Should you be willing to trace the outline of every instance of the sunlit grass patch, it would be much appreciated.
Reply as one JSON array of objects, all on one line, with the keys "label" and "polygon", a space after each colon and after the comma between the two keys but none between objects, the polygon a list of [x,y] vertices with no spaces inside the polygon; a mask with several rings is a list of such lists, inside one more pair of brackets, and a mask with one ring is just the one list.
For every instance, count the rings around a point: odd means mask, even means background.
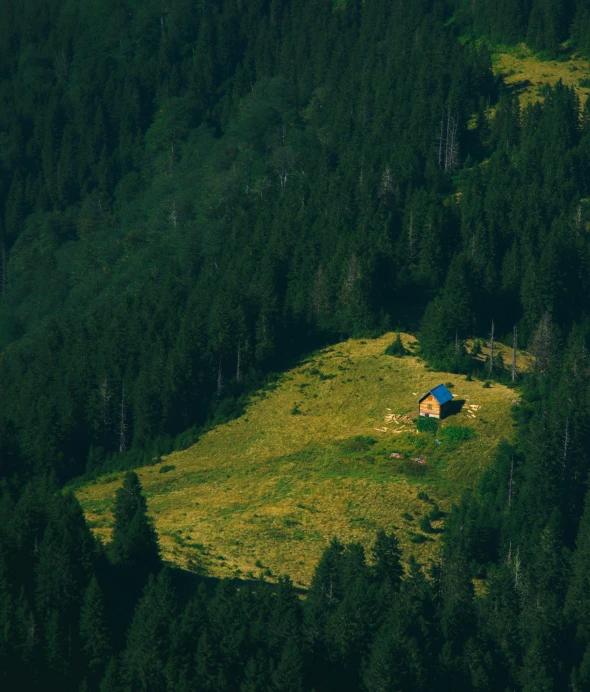
[{"label": "sunlit grass patch", "polygon": [[545,99],[543,91],[546,85],[554,85],[560,80],[566,85],[575,89],[583,106],[590,92],[590,65],[589,61],[573,54],[566,60],[547,60],[540,56],[535,54],[524,44],[519,44],[515,46],[498,46],[492,51],[493,71],[502,77],[505,83],[517,92],[522,106]]},{"label": "sunlit grass patch", "polygon": [[[243,416],[210,431],[189,449],[167,456],[161,464],[138,470],[159,535],[165,558],[188,569],[217,576],[290,574],[298,585],[307,586],[323,549],[335,535],[344,542],[358,541],[370,547],[378,527],[396,528],[404,553],[425,562],[436,554],[439,533],[429,534],[426,539],[417,538],[420,520],[432,510],[432,501],[447,509],[466,487],[473,487],[493,455],[498,440],[511,435],[510,405],[516,393],[498,384],[484,390],[480,381],[467,382],[464,376],[429,371],[419,358],[410,355],[397,359],[383,354],[396,334],[388,334],[376,340],[351,340],[311,355],[262,392],[253,396]],[[416,432],[417,398],[440,382],[452,382],[455,398],[465,401],[461,412],[443,421],[436,434]],[[94,529],[103,539],[108,541],[112,502],[122,475],[99,479],[76,492]],[[449,442],[443,431],[449,426],[467,426],[474,434]],[[411,349],[416,342],[412,336],[402,335],[405,346]],[[301,413],[293,416],[294,401]],[[429,503],[417,496],[426,493]],[[162,466],[174,467],[160,472]]]}]

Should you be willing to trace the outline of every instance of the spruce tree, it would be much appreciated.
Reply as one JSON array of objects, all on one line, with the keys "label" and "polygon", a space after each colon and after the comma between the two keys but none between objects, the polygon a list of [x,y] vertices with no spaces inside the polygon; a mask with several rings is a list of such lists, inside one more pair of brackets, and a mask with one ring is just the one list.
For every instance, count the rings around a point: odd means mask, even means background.
[{"label": "spruce tree", "polygon": [[110,658],[111,652],[111,639],[105,616],[105,606],[102,591],[95,576],[93,577],[86,591],[81,609],[79,631],[82,644],[82,650],[86,660],[86,664],[92,680],[99,680]]},{"label": "spruce tree", "polygon": [[171,582],[168,570],[164,570],[156,577],[151,574],[142,597],[138,604],[128,633],[124,659],[124,674],[130,689],[154,692],[165,688],[165,666],[170,651],[171,631],[176,609],[176,598]]},{"label": "spruce tree", "polygon": [[401,562],[401,552],[398,541],[394,533],[387,534],[383,529],[380,529],[377,534],[376,540],[371,552],[373,561],[372,570],[375,577],[378,582],[383,582],[388,579],[393,588],[398,588],[401,582],[404,570]]},{"label": "spruce tree", "polygon": [[195,655],[195,679],[198,681],[199,689],[205,692],[214,692],[217,688],[216,686],[218,678],[218,667],[214,650],[208,634],[206,630],[199,638]]},{"label": "spruce tree", "polygon": [[575,625],[577,641],[581,644],[590,641],[590,491],[586,496],[586,501],[584,513],[580,521],[575,551],[572,558],[573,570],[566,599],[565,611],[568,617]]},{"label": "spruce tree", "polygon": [[273,684],[271,690],[278,692],[303,692],[303,661],[299,646],[293,639],[289,639],[285,645],[278,665],[272,676]]},{"label": "spruce tree", "polygon": [[146,573],[156,571],[160,565],[159,547],[156,533],[151,520],[147,515],[147,504],[142,492],[141,484],[136,472],[128,472],[125,477],[122,487],[116,492],[114,512],[114,526],[109,551],[112,562],[117,565],[130,568],[137,568]]},{"label": "spruce tree", "polygon": [[118,659],[116,656],[112,656],[109,661],[99,687],[100,692],[121,692],[124,688],[121,679],[120,664]]}]

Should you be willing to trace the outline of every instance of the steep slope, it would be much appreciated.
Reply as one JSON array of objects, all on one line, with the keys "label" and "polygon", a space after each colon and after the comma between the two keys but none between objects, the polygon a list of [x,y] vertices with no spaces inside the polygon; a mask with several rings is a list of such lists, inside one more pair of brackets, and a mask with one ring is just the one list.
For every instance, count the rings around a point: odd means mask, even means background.
[{"label": "steep slope", "polygon": [[[415,554],[422,562],[433,555],[442,520],[433,521],[435,532],[427,536],[419,530],[420,519],[432,511],[435,501],[445,510],[468,487],[474,487],[502,437],[511,438],[510,406],[517,394],[500,384],[484,389],[480,381],[468,381],[462,376],[430,371],[418,357],[394,358],[383,354],[392,334],[370,341],[351,340],[318,352],[254,397],[242,417],[208,432],[191,449],[168,456],[161,464],[138,471],[156,524],[165,558],[182,566],[220,576],[289,573],[298,585],[307,586],[323,549],[333,536],[370,545],[378,528],[396,526],[406,555]],[[415,430],[417,396],[440,382],[452,382],[456,401],[464,402],[461,411],[442,422],[438,435]],[[113,475],[95,481],[77,492],[93,530],[107,541],[110,533],[112,501],[121,476]],[[414,337],[403,335],[409,350],[417,345]],[[392,451],[401,454],[403,459],[391,458]]]}]

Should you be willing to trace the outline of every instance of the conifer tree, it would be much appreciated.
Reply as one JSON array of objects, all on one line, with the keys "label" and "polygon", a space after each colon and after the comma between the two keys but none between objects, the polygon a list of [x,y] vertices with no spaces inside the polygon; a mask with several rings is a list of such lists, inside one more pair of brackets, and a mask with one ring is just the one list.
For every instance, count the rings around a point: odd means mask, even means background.
[{"label": "conifer tree", "polygon": [[565,609],[570,620],[576,625],[576,637],[579,643],[588,642],[590,638],[590,491],[586,496],[586,501],[584,513],[580,521],[576,545],[576,549],[573,554],[572,561],[573,572],[566,599]]},{"label": "conifer tree", "polygon": [[289,577],[281,577],[278,583],[275,594],[271,601],[268,623],[268,639],[272,650],[278,652],[289,638],[297,641],[302,618],[301,605],[291,581]]},{"label": "conifer tree", "polygon": [[404,688],[406,681],[405,670],[407,663],[401,650],[400,642],[392,628],[384,625],[377,634],[372,647],[368,664],[364,673],[363,681],[366,689],[390,691]]},{"label": "conifer tree", "polygon": [[398,588],[401,582],[404,570],[401,562],[401,552],[398,541],[394,533],[387,534],[382,528],[377,533],[376,540],[371,552],[373,561],[372,570],[378,582],[383,582],[388,579],[393,588]]},{"label": "conifer tree", "polygon": [[114,512],[114,523],[112,539],[109,549],[109,553],[114,564],[142,569],[145,573],[157,570],[160,564],[159,550],[156,532],[150,519],[147,515],[147,504],[142,492],[141,484],[136,472],[128,472],[125,477],[122,487],[116,492]]},{"label": "conifer tree", "polygon": [[16,653],[14,649],[14,616],[13,612],[14,606],[12,597],[10,593],[5,573],[6,569],[4,561],[0,553],[0,683],[5,686],[11,678],[10,673],[14,671],[14,662],[12,659]]},{"label": "conifer tree", "polygon": [[195,678],[198,682],[200,689],[204,692],[213,692],[217,689],[218,673],[218,668],[215,655],[213,650],[209,636],[205,630],[199,638],[195,655]]},{"label": "conifer tree", "polygon": [[240,692],[255,692],[267,686],[267,681],[263,664],[257,658],[253,657],[248,660],[244,670],[243,680],[240,686]]},{"label": "conifer tree", "polygon": [[85,594],[81,610],[79,630],[83,653],[86,658],[90,679],[99,681],[110,659],[111,649],[110,633],[106,621],[104,599],[96,577],[92,577]]},{"label": "conifer tree", "polygon": [[162,570],[157,577],[151,574],[142,597],[138,604],[129,630],[124,658],[125,664],[124,672],[127,682],[131,689],[154,692],[165,688],[165,665],[170,649],[171,630],[176,608],[175,597],[168,570]]},{"label": "conifer tree", "polygon": [[100,683],[100,692],[121,692],[124,688],[121,679],[120,666],[118,658],[116,656],[112,656],[109,661],[104,674]]},{"label": "conifer tree", "polygon": [[277,692],[303,692],[303,662],[299,646],[293,639],[289,639],[286,643],[276,669],[272,675],[273,683],[272,689]]}]

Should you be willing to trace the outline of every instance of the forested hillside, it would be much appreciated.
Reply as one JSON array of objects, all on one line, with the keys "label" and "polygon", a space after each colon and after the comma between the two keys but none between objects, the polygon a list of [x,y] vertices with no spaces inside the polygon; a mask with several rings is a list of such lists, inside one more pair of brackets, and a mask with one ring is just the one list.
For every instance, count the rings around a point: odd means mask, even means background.
[{"label": "forested hillside", "polygon": [[[231,400],[266,371],[330,335],[367,334],[398,322],[418,322],[424,304],[443,283],[449,261],[462,245],[460,212],[454,201],[452,176],[486,154],[486,107],[497,98],[486,49],[460,45],[454,27],[444,28],[449,9],[438,3],[349,3],[340,7],[323,0],[314,3],[266,2],[194,5],[190,2],[125,4],[3,3],[5,31],[0,39],[3,80],[0,97],[3,184],[0,200],[3,209],[2,390],[0,408],[3,475],[54,468],[61,480],[83,472],[90,452],[91,465],[124,448],[171,448],[170,438],[205,420],[214,406],[231,411]],[[466,128],[476,113],[479,125]]]},{"label": "forested hillside", "polygon": [[[510,333],[518,321],[522,345],[528,344],[545,312],[567,330],[580,317],[587,288],[586,196],[588,192],[587,120],[572,91],[556,86],[543,103],[520,115],[516,101],[493,78],[486,44],[457,39],[466,32],[492,29],[483,24],[486,2],[463,9],[439,2],[397,3],[255,2],[243,7],[232,1],[219,4],[158,3],[3,2],[0,97],[2,246],[1,334],[3,382],[0,405],[3,476],[52,468],[64,480],[125,449],[168,451],[179,433],[201,424],[220,406],[223,416],[235,409],[234,399],[267,371],[314,344],[338,335],[369,334],[394,325],[416,327],[426,304],[439,294],[430,311],[423,349],[438,358],[450,340],[486,333],[493,318],[499,335]],[[581,4],[574,25],[579,46],[585,9]]]},{"label": "forested hillside", "polygon": [[[201,690],[590,689],[590,502],[587,498],[590,440],[589,297],[590,107],[562,84],[543,89],[543,100],[521,111],[517,94],[492,75],[489,46],[524,40],[539,56],[567,61],[574,51],[590,57],[590,9],[586,0],[362,0],[142,1],[3,0],[0,4],[0,527],[0,672],[8,686],[34,689],[41,681],[65,689]],[[113,540],[106,549],[93,541],[76,500],[58,492],[65,480],[108,467],[137,465],[195,440],[201,427],[232,416],[262,379],[315,346],[349,335],[371,337],[397,327],[419,332],[421,353],[433,366],[480,375],[482,365],[466,352],[465,339],[488,336],[493,324],[495,338],[529,348],[537,360],[533,375],[516,377],[523,403],[515,407],[516,439],[499,447],[496,461],[477,489],[447,516],[442,559],[427,568],[401,564],[396,538],[387,527],[367,560],[360,545],[329,546],[303,603],[289,584],[196,586],[160,570],[156,538],[136,476],[129,475],[117,502]],[[487,362],[487,379],[511,379],[500,358]],[[474,597],[473,577],[484,585]]]}]

